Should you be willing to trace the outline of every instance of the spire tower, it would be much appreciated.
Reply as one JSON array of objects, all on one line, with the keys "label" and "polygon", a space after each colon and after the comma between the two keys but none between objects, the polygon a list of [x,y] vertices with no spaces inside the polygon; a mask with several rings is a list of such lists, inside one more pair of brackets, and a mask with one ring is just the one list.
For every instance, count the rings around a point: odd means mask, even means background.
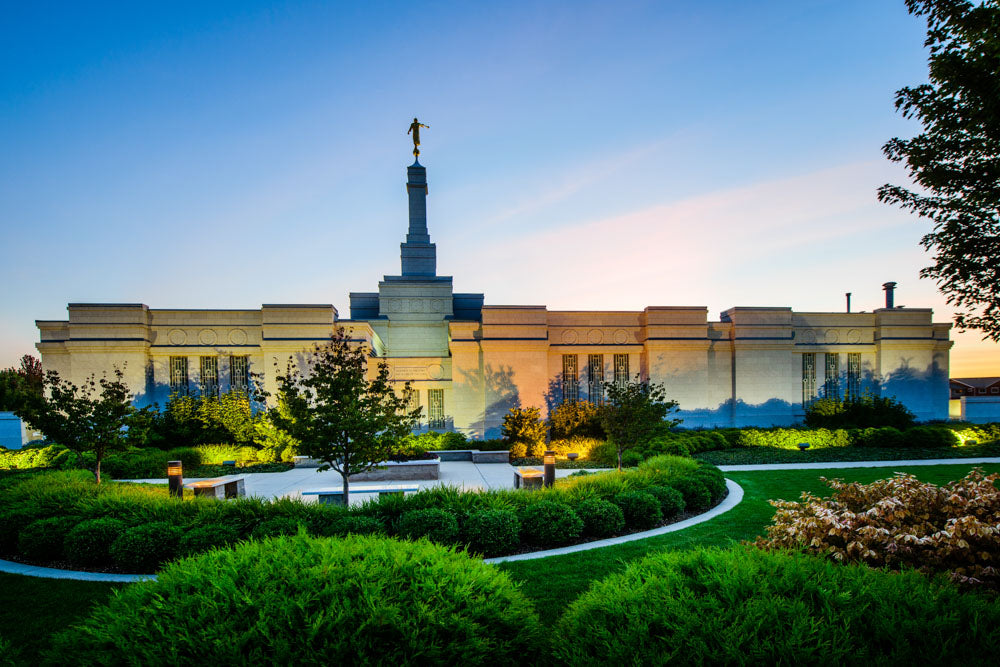
[{"label": "spire tower", "polygon": [[401,273],[403,277],[436,277],[436,245],[431,243],[427,226],[426,205],[426,197],[428,192],[426,170],[418,161],[407,168],[408,179],[406,185],[409,202],[409,225],[405,243],[401,243]]}]

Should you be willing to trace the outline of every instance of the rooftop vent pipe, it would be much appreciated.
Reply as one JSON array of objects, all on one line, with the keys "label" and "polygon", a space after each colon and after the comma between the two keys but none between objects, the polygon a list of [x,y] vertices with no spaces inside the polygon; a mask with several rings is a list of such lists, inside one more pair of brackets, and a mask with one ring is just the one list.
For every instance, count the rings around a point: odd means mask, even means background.
[{"label": "rooftop vent pipe", "polygon": [[851,312],[851,293],[850,292],[846,293],[845,292],[846,300],[846,312],[849,313]]},{"label": "rooftop vent pipe", "polygon": [[883,284],[883,289],[886,293],[885,302],[885,308],[890,309],[894,308],[894,291],[896,287],[897,283],[895,282],[887,282]]}]

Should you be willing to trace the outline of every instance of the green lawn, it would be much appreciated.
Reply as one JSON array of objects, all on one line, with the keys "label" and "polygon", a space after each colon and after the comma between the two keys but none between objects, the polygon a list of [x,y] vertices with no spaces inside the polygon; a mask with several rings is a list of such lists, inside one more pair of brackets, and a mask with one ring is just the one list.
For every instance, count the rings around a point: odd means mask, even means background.
[{"label": "green lawn", "polygon": [[[854,481],[868,482],[893,474],[894,468],[835,469],[820,470],[772,471],[732,473],[726,475],[744,487],[745,497],[739,506],[710,521],[679,532],[617,546],[558,557],[503,564],[499,566],[524,585],[525,592],[534,600],[544,622],[553,622],[567,605],[594,581],[623,569],[628,562],[664,548],[682,549],[702,545],[725,545],[762,534],[773,513],[768,498],[796,499],[803,490],[822,492],[824,488],[818,477],[839,477]],[[39,651],[46,645],[49,636],[85,615],[94,604],[104,601],[119,584],[109,584],[46,579],[0,574],[0,637],[10,642],[15,651],[18,665],[36,663]],[[941,484],[964,476],[973,466],[967,463],[943,466],[916,466],[902,469],[925,481]],[[1000,463],[983,466],[989,472],[1000,472]]]}]

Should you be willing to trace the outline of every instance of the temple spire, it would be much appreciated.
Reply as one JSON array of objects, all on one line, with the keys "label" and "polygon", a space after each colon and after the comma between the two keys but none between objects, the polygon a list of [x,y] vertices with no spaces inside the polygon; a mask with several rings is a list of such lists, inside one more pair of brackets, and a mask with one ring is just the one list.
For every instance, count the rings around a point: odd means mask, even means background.
[{"label": "temple spire", "polygon": [[427,184],[426,169],[416,161],[407,170],[408,179],[406,185],[409,202],[409,224],[405,242],[401,244],[401,272],[403,277],[432,277],[436,275],[436,247],[430,240],[427,224],[426,208]]}]

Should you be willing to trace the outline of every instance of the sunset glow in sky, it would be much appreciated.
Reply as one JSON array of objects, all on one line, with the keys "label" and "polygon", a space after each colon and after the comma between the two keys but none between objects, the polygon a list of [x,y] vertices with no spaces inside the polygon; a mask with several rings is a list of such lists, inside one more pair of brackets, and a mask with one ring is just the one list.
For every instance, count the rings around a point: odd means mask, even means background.
[{"label": "sunset glow in sky", "polygon": [[[919,131],[893,111],[894,90],[927,80],[923,21],[907,14],[902,0],[778,0],[759,3],[715,0],[707,2],[308,3],[66,3],[61,8],[10,2],[0,23],[0,188],[0,368],[35,350],[35,319],[65,319],[67,302],[143,302],[154,308],[259,308],[262,303],[333,303],[346,319],[349,291],[374,291],[382,275],[399,273],[399,245],[406,231],[405,167],[412,161],[406,130],[414,115],[423,122],[421,163],[429,169],[428,221],[441,275],[455,275],[455,291],[486,293],[486,304],[545,304],[551,309],[640,309],[648,305],[707,305],[712,319],[730,306],[788,306],[801,311],[843,310],[846,291],[856,311],[881,307],[883,281],[897,281],[897,305],[934,308],[937,322],[952,316],[934,284],[917,277],[929,260],[918,244],[927,223],[876,201],[877,186],[905,176],[880,155],[885,140]],[[952,376],[1000,375],[1000,348],[953,330]]]}]

